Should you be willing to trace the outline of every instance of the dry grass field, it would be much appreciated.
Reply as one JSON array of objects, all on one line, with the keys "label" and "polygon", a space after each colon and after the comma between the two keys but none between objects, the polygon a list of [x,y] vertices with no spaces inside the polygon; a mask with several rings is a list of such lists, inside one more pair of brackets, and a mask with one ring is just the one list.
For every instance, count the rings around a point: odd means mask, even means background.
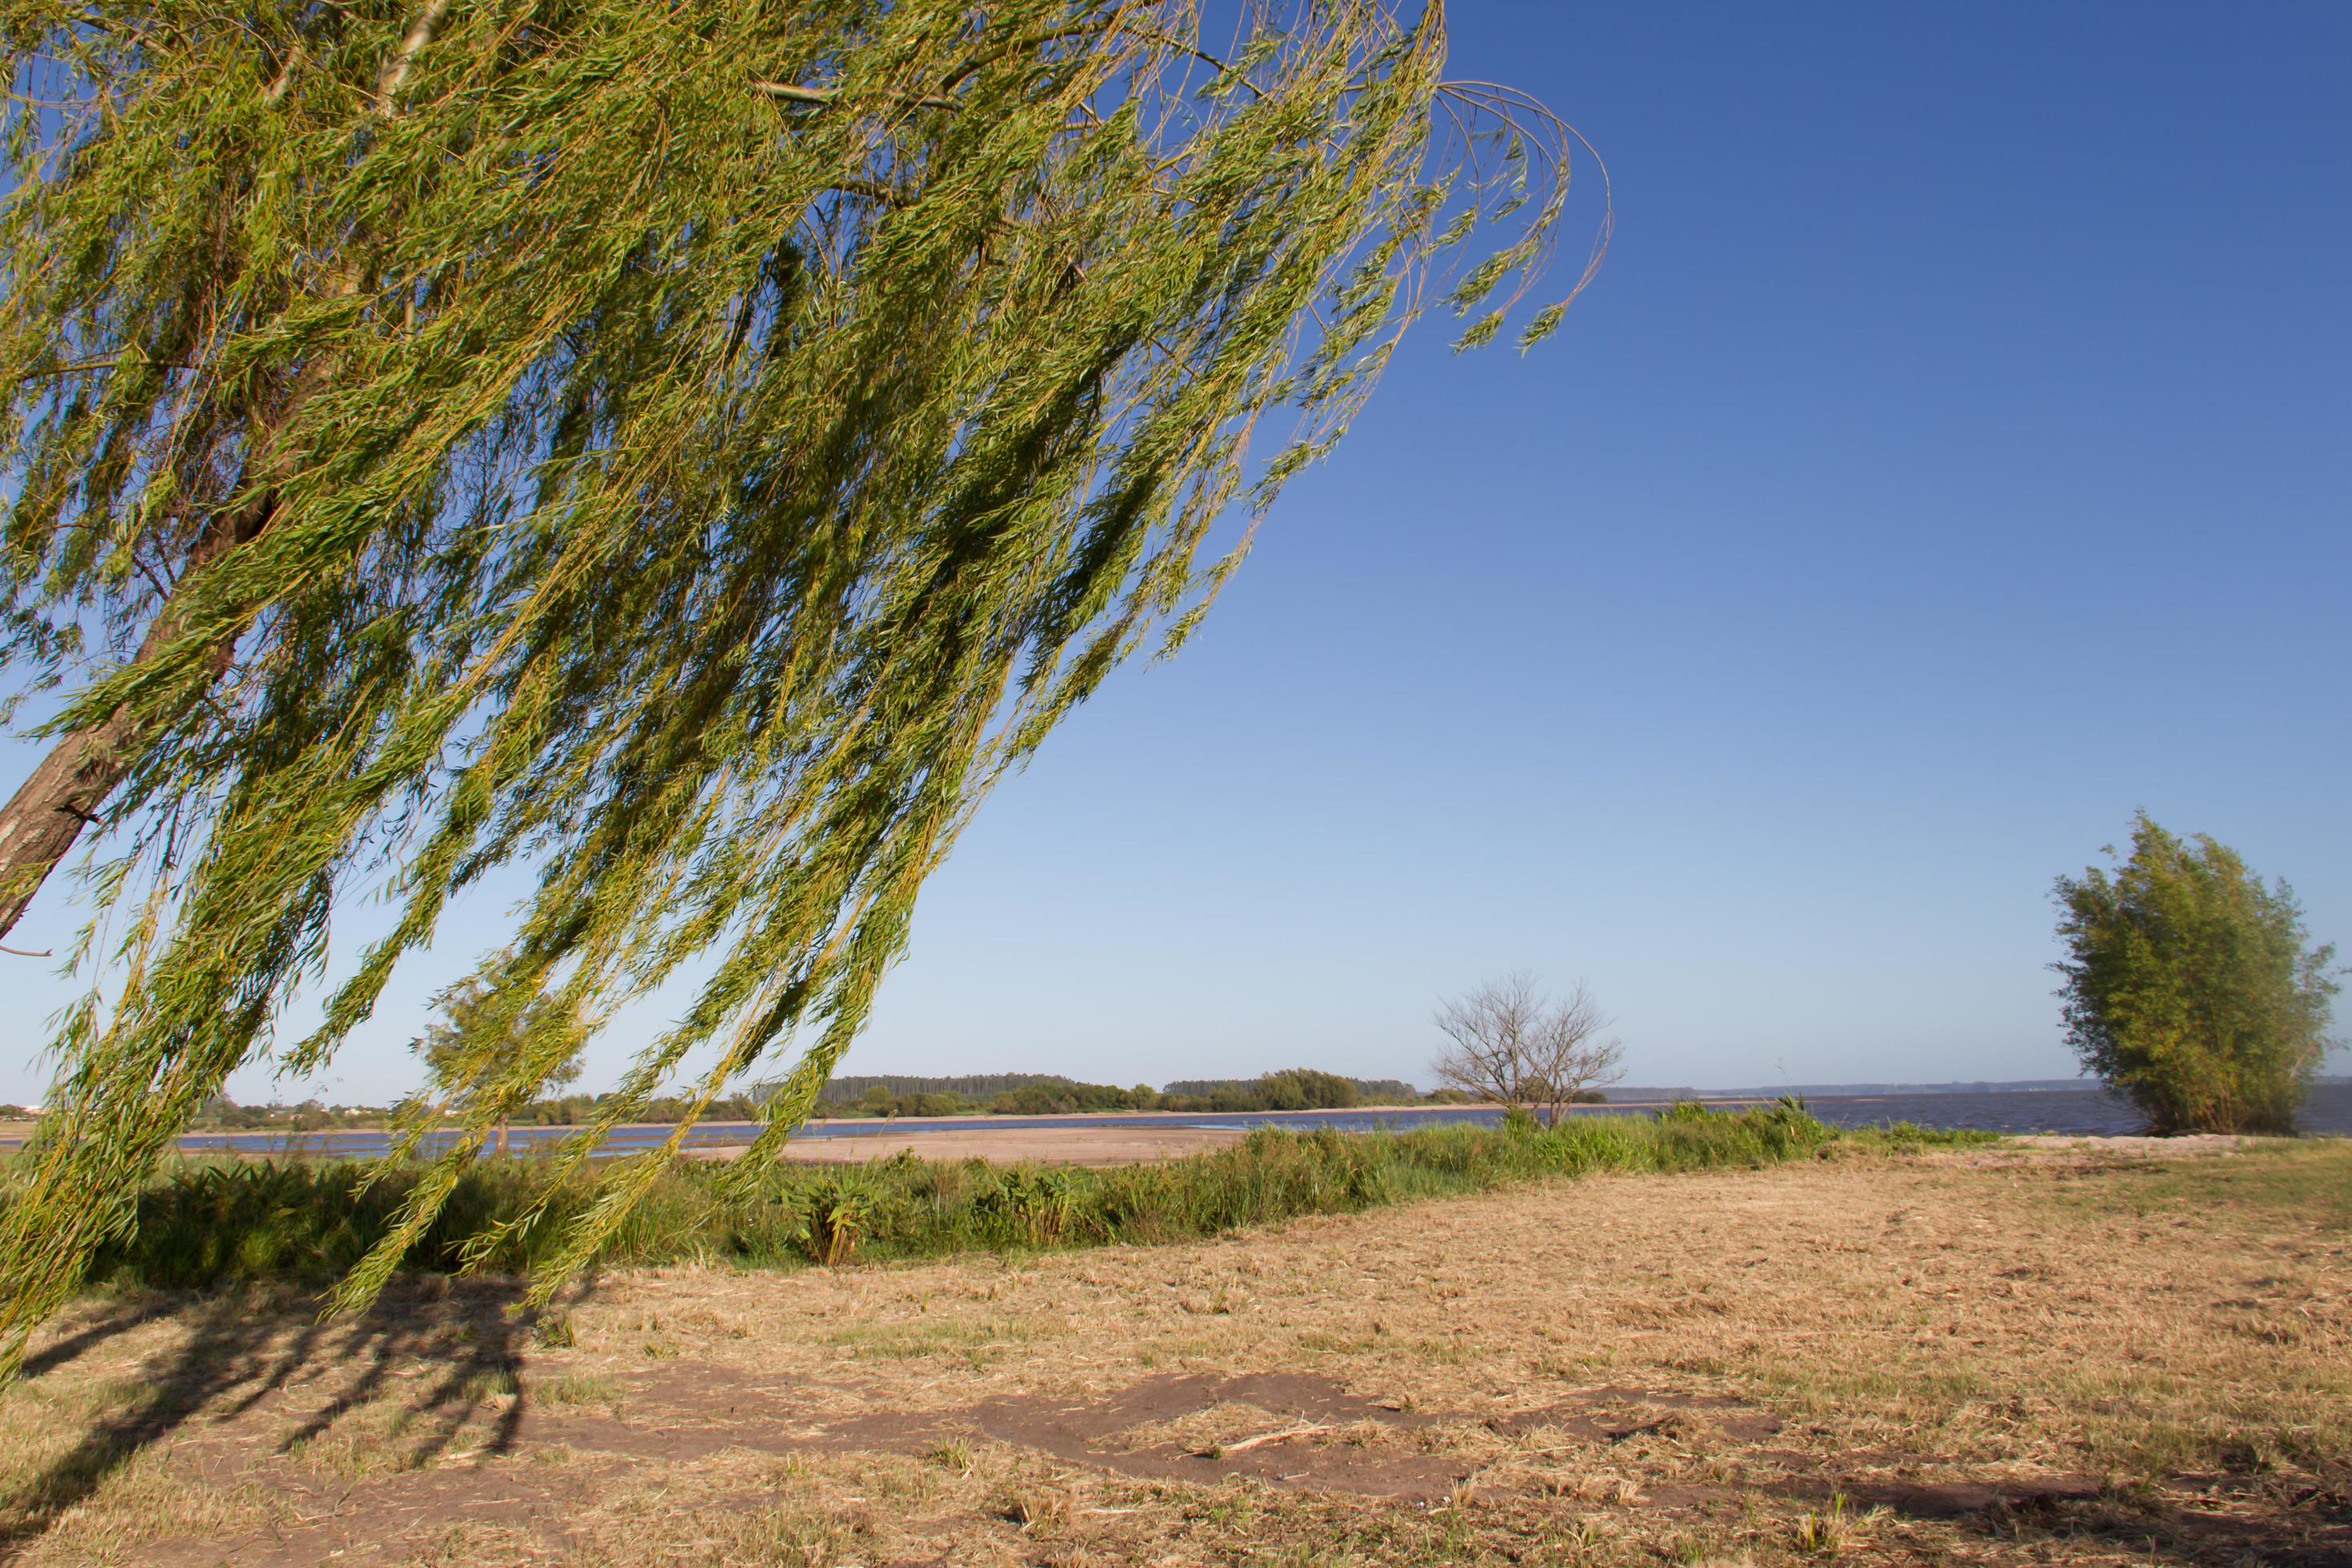
[{"label": "dry grass field", "polygon": [[644,1270],[609,1275],[531,1330],[509,1320],[504,1287],[420,1282],[362,1322],[318,1325],[293,1295],[91,1300],[43,1339],[27,1382],[0,1404],[0,1558],[29,1563],[866,1564],[1870,1563],[2352,1563],[2352,1147],[2341,1140],[2185,1156],[2019,1148],[1563,1183],[1329,1218],[1196,1245],[790,1273]]}]

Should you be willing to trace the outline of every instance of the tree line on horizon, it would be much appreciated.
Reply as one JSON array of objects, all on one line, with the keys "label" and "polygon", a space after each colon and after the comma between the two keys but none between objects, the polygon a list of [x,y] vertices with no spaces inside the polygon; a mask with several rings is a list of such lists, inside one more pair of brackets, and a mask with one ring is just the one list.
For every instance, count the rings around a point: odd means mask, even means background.
[{"label": "tree line on horizon", "polygon": [[1341,1110],[1364,1105],[1459,1102],[1468,1096],[1440,1089],[1435,1098],[1402,1080],[1355,1079],[1305,1067],[1272,1071],[1254,1079],[1175,1080],[1160,1089],[1145,1083],[1129,1087],[1087,1083],[1058,1075],[1003,1074],[937,1079],[888,1074],[831,1079],[819,1099],[815,1114],[822,1116],[941,1116],[977,1112],[999,1115],[1038,1115],[1120,1111],[1229,1112]]}]

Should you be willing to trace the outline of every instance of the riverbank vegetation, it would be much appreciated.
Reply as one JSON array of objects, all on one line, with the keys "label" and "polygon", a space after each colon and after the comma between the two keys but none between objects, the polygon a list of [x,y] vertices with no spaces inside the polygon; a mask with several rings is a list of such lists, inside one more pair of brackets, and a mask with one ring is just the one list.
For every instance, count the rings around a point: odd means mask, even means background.
[{"label": "riverbank vegetation", "polygon": [[[1314,1214],[1347,1213],[1421,1198],[1475,1193],[1544,1177],[1764,1165],[1843,1147],[1917,1147],[1990,1141],[1988,1135],[1897,1130],[1842,1133],[1790,1103],[1734,1113],[1687,1106],[1652,1117],[1602,1117],[1539,1129],[1523,1119],[1503,1128],[1452,1125],[1371,1134],[1259,1129],[1235,1146],[1170,1162],[1103,1169],[932,1162],[904,1154],[856,1168],[769,1167],[750,1180],[724,1164],[686,1162],[664,1173],[600,1257],[605,1265],[704,1262],[761,1268],[1194,1238]],[[371,1180],[372,1167],[354,1163],[186,1162],[165,1173],[141,1194],[136,1232],[100,1251],[89,1274],[94,1283],[176,1289],[271,1279],[324,1283],[355,1264],[388,1230],[421,1172],[404,1168]],[[484,1261],[493,1272],[528,1272],[568,1219],[599,1199],[604,1172],[562,1182],[528,1160],[482,1163],[463,1178],[435,1225],[407,1253],[405,1268],[428,1273],[457,1270],[469,1238],[505,1226]],[[512,1223],[545,1205],[537,1224]]]}]

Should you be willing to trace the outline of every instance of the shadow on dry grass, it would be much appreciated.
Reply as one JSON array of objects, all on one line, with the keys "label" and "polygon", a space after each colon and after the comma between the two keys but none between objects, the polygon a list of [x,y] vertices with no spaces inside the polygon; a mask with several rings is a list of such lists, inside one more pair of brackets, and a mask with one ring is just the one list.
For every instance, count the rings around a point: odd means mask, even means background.
[{"label": "shadow on dry grass", "polygon": [[[437,1279],[401,1282],[358,1319],[321,1320],[289,1292],[234,1292],[206,1297],[146,1296],[94,1304],[92,1316],[29,1356],[11,1401],[60,1400],[84,1417],[78,1438],[45,1452],[18,1451],[0,1471],[0,1558],[10,1558],[146,1456],[167,1446],[191,1451],[196,1470],[228,1475],[239,1467],[239,1455],[206,1453],[200,1428],[232,1421],[296,1387],[331,1384],[327,1398],[285,1427],[275,1447],[281,1458],[340,1438],[378,1468],[417,1468],[431,1464],[486,1417],[487,1431],[468,1434],[476,1451],[501,1454],[512,1447],[520,1405],[512,1397],[531,1324],[511,1310],[522,1292],[518,1281],[453,1282]],[[51,1390],[49,1379],[86,1358],[122,1360],[137,1358],[72,1390]],[[160,1322],[170,1325],[169,1342],[141,1354],[120,1346],[125,1335]],[[349,1417],[389,1408],[365,1433],[341,1431]]]},{"label": "shadow on dry grass", "polygon": [[2352,1513],[2341,1493],[2273,1497],[2254,1489],[2227,1489],[2188,1501],[2176,1497],[2126,1492],[2086,1501],[2054,1499],[2000,1505],[1966,1520],[1970,1531],[1990,1543],[2021,1543],[2052,1539],[2104,1543],[2116,1552],[2145,1560],[2230,1568],[2259,1563],[2268,1568],[2342,1568],[2352,1562]]}]

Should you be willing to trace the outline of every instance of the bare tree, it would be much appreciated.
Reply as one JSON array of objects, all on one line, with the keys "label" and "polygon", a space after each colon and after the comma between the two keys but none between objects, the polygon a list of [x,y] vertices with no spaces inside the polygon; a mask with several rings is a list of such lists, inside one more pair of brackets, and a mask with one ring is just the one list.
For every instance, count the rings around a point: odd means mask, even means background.
[{"label": "bare tree", "polygon": [[1441,1005],[1434,1020],[1452,1043],[1433,1061],[1433,1070],[1444,1084],[1510,1108],[1542,1107],[1548,1125],[1556,1124],[1561,1110],[1581,1091],[1622,1078],[1622,1043],[1602,1034],[1611,1024],[1581,981],[1556,1004],[1546,997],[1531,974],[1518,971]]},{"label": "bare tree", "polygon": [[1622,1044],[1614,1036],[1603,1036],[1613,1021],[1602,1013],[1585,984],[1580,981],[1543,1016],[1533,1039],[1534,1068],[1529,1080],[1537,1100],[1545,1107],[1547,1124],[1556,1124],[1562,1108],[1584,1092],[1622,1079]]}]

